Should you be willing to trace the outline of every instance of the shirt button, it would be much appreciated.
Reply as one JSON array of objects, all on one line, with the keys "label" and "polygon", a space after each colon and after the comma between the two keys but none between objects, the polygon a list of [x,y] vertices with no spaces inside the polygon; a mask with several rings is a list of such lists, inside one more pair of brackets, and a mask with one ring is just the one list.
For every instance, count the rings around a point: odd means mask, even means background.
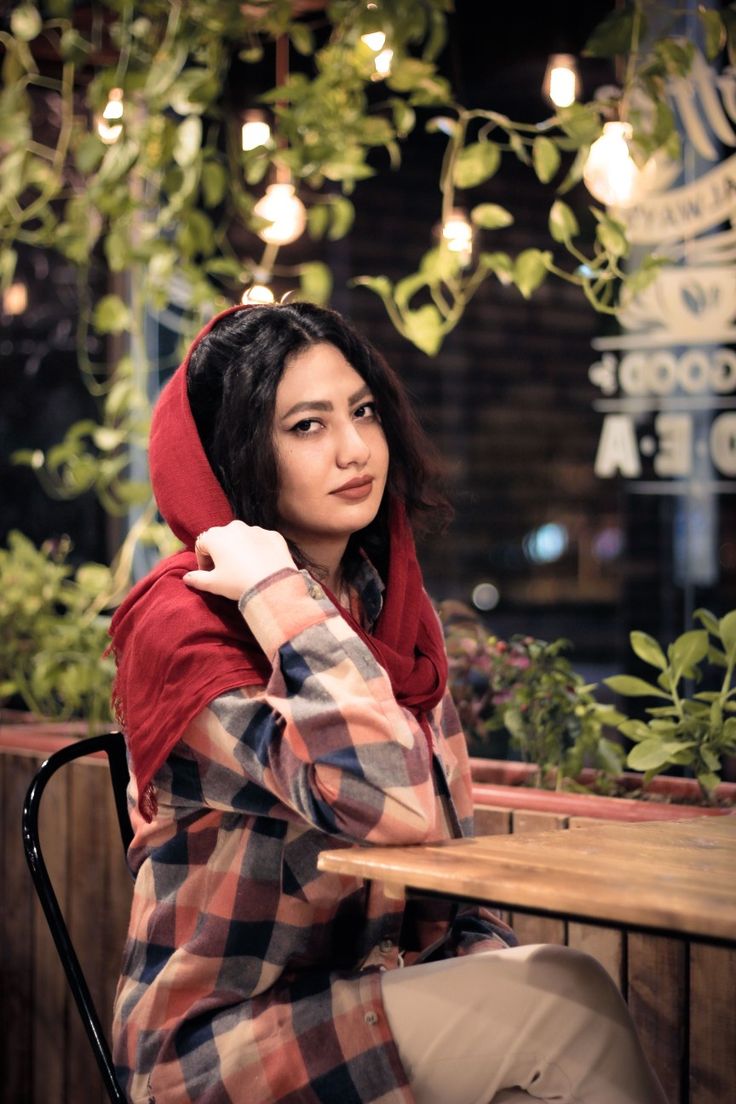
[{"label": "shirt button", "polygon": [[365,1023],[369,1025],[375,1025],[378,1021],[378,1016],[376,1012],[370,1011],[365,1014],[364,1019]]},{"label": "shirt button", "polygon": [[393,950],[394,946],[392,940],[386,938],[381,941],[379,945],[379,949],[382,954],[388,954]]}]

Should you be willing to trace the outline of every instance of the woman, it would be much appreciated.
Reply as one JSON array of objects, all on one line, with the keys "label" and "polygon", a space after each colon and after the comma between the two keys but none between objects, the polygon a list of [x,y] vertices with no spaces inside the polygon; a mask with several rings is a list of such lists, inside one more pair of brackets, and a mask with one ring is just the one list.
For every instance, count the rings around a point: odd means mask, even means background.
[{"label": "woman", "polygon": [[389,1102],[437,1104],[538,1099],[653,1104],[662,1100],[617,992],[597,963],[563,948],[518,948],[511,931],[487,909],[456,912],[447,904],[404,904],[384,896],[380,885],[317,872],[318,853],[338,840],[404,844],[468,834],[473,820],[467,753],[446,685],[447,668],[439,623],[424,592],[409,523],[437,507],[426,445],[397,379],[379,355],[335,313],[307,304],[232,308],[206,326],[161,396],[152,425],[150,463],[159,510],[187,549],[163,562],[133,590],[113,621],[117,703],[129,742],[134,839],[130,854],[136,885],[122,974],[115,1005],[114,1056],[121,1080],[134,1104],[287,1104]]}]

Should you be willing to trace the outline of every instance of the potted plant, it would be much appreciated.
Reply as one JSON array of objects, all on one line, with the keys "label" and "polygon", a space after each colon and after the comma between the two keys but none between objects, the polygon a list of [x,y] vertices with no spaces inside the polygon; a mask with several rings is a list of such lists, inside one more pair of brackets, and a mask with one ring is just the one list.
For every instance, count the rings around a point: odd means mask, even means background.
[{"label": "potted plant", "polygon": [[[650,695],[664,702],[647,709],[647,720],[632,718],[596,698],[593,687],[574,671],[565,653],[570,644],[562,639],[551,643],[518,635],[507,642],[489,635],[471,609],[453,601],[439,604],[450,660],[450,684],[469,742],[477,803],[615,819],[645,819],[726,811],[736,804],[736,785],[720,782],[722,760],[736,749],[736,686],[732,685],[736,655],[736,610],[719,620],[704,609],[696,614],[705,627],[682,635],[664,652],[654,639],[636,631],[630,635],[635,654],[659,669],[657,685],[626,674],[603,680],[616,693],[631,697]],[[686,697],[682,687],[684,679],[698,687],[706,680],[708,662],[723,671],[718,690],[703,688]],[[504,761],[478,757],[488,744],[496,753],[503,744],[522,760]],[[627,755],[613,737],[616,729],[635,743]],[[671,768],[692,770],[696,778],[658,774]]]}]

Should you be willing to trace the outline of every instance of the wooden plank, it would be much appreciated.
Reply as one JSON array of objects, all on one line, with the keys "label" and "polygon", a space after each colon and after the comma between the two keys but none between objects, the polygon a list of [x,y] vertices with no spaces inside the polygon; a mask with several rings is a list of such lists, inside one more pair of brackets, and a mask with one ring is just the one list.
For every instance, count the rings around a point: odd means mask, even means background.
[{"label": "wooden plank", "polygon": [[[625,935],[618,929],[570,921],[567,927],[567,940],[569,946],[593,956],[603,965],[622,993],[626,996],[626,981],[624,965],[625,959]],[[573,830],[583,828],[593,825],[600,826],[600,821],[589,817],[575,816],[569,818],[568,829]]]},{"label": "wooden plank", "polygon": [[734,1097],[736,1082],[736,956],[736,949],[705,946],[693,943],[690,949],[689,1039],[690,1094],[689,1104],[721,1104]]},{"label": "wooden plank", "polygon": [[[40,903],[36,897],[34,901],[33,1031],[32,1038],[34,1079],[32,1097],[34,1104],[47,1104],[66,1100],[66,1048],[65,1037],[71,1001],[67,981]],[[69,780],[67,772],[62,771],[51,779],[43,795],[39,813],[39,836],[49,875],[63,915],[67,911],[68,857],[68,818]]]},{"label": "wooden plank", "polygon": [[567,925],[567,945],[592,956],[605,968],[621,992],[626,994],[626,980],[624,974],[624,946],[625,936],[616,929],[570,921]]},{"label": "wooden plank", "polygon": [[[22,806],[25,794],[37,767],[37,761],[31,757],[5,755],[4,760],[2,803],[0,809],[0,826],[2,831],[3,873],[2,889],[4,921],[2,996],[4,1019],[2,1035],[3,1043],[2,1088],[8,1102],[21,1102],[28,1099],[29,1087],[32,1083],[33,1065],[31,1058],[33,950],[33,889],[22,847],[20,827]],[[43,1067],[43,1056],[39,1056],[39,1061]]]},{"label": "wooden plank", "polygon": [[[81,760],[70,768],[69,848],[70,852],[68,926],[95,1006],[101,1015],[106,985],[105,941],[101,934],[100,916],[104,909],[105,877],[105,853],[108,847],[106,828],[105,787],[109,785],[104,766]],[[94,1057],[77,1010],[73,1008],[70,1014],[68,1041],[68,1100],[84,1100],[90,1104],[102,1104],[106,1096]]]},{"label": "wooden plank", "polygon": [[[549,943],[565,945],[567,941],[567,925],[564,920],[529,914],[510,912],[510,922],[521,944]],[[566,830],[569,818],[558,814],[526,810],[513,810],[512,832],[516,835]]]},{"label": "wooden plank", "polygon": [[508,835],[512,829],[512,823],[511,810],[504,808],[480,805],[474,805],[474,830],[476,836],[485,835]]},{"label": "wooden plank", "polygon": [[628,968],[628,1004],[646,1054],[662,1083],[667,1100],[674,1104],[687,1104],[687,1064],[686,1013],[687,991],[687,944],[683,941],[657,936],[630,933],[627,938]]}]

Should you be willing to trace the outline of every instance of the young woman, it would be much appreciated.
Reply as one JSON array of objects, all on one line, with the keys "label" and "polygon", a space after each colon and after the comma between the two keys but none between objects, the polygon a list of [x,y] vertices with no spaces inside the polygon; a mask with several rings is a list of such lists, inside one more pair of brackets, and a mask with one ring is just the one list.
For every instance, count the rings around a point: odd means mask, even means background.
[{"label": "young woman", "polygon": [[512,931],[488,910],[395,901],[376,884],[318,872],[317,856],[338,841],[407,844],[468,834],[473,821],[465,742],[446,688],[446,662],[440,625],[423,588],[410,526],[442,503],[432,491],[427,447],[398,381],[381,357],[336,314],[310,304],[232,308],[206,326],[158,401],[151,432],[151,475],[160,511],[185,547],[135,587],[113,621],[117,704],[129,741],[135,894],[114,1019],[114,1054],[121,1081],[134,1104],[410,1104],[478,1104],[535,1099],[603,1104],[657,1104],[665,1100],[642,1054],[625,1006],[603,969],[587,957],[559,947],[516,948]]}]

